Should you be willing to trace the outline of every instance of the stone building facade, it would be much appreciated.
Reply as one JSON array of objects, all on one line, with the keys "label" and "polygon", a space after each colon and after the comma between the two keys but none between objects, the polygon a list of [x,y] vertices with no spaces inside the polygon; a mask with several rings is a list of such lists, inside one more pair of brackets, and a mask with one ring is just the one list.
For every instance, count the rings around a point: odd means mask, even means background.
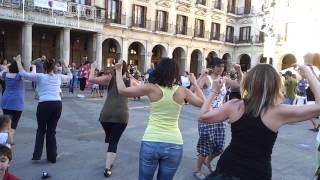
[{"label": "stone building facade", "polygon": [[240,63],[243,70],[247,70],[263,59],[263,50],[264,34],[260,32],[263,21],[262,7],[264,3],[257,0],[105,0],[70,2],[53,1],[54,5],[61,5],[62,10],[54,6],[46,7],[37,0],[22,2],[18,0],[1,0],[0,5],[0,57],[9,59],[17,53],[22,53],[25,66],[29,68],[31,60],[44,54],[50,58],[56,58],[68,64],[74,62],[79,66],[82,62],[85,55],[92,61],[96,60],[100,68],[111,66],[115,59],[121,58],[132,64],[136,64],[143,73],[152,63],[157,64],[161,57],[171,57],[176,60],[180,68],[180,72],[187,71],[199,74],[202,68],[206,66],[206,56],[217,56],[225,59],[228,64],[235,63]]}]

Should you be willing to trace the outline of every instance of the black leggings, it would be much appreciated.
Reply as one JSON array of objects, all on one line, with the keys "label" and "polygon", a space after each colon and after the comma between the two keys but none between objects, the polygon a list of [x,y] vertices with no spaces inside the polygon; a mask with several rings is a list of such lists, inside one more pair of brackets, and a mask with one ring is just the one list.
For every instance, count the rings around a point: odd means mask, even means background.
[{"label": "black leggings", "polygon": [[3,109],[3,114],[11,116],[11,127],[12,129],[16,129],[18,124],[18,122],[21,116],[22,112],[23,111],[17,111],[13,110]]},{"label": "black leggings", "polygon": [[109,143],[108,150],[108,152],[111,152],[116,153],[117,151],[117,146],[120,138],[122,134],[126,128],[127,124],[121,123],[103,122],[101,122],[101,124],[104,130],[106,135],[105,139],[105,143]]},{"label": "black leggings", "polygon": [[80,78],[80,90],[83,91],[84,91],[84,90],[86,86],[86,80],[88,80],[84,77]]}]

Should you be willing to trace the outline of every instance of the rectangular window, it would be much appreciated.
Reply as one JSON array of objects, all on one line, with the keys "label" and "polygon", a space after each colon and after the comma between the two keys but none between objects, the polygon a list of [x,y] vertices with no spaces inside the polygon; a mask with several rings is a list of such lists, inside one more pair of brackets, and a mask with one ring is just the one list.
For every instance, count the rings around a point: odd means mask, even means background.
[{"label": "rectangular window", "polygon": [[107,9],[107,19],[114,23],[121,23],[121,1],[115,0],[108,0]]},{"label": "rectangular window", "polygon": [[245,0],[245,3],[244,14],[250,14],[251,10],[251,0]]},{"label": "rectangular window", "polygon": [[135,5],[134,16],[134,26],[144,28],[146,27],[146,7],[137,5]]},{"label": "rectangular window", "polygon": [[195,22],[195,37],[202,37],[203,39],[204,35],[204,20],[198,19],[196,19]]},{"label": "rectangular window", "polygon": [[239,41],[242,42],[244,42],[249,43],[250,39],[251,28],[250,26],[248,27],[240,27]]},{"label": "rectangular window", "polygon": [[165,11],[157,10],[156,25],[156,29],[159,31],[164,31],[166,32],[168,28],[167,29],[168,25],[167,23],[168,13]]},{"label": "rectangular window", "polygon": [[196,3],[196,4],[200,4],[206,6],[206,0],[197,0]]},{"label": "rectangular window", "polygon": [[214,3],[214,8],[217,9],[221,10],[221,0],[215,0]]},{"label": "rectangular window", "polygon": [[229,13],[235,13],[235,5],[236,1],[234,0],[228,0],[228,4],[227,11]]},{"label": "rectangular window", "polygon": [[187,33],[187,17],[182,15],[177,15],[177,23],[176,30],[177,34],[182,34],[186,35]]},{"label": "rectangular window", "polygon": [[230,26],[227,26],[226,31],[226,42],[229,42],[233,43],[234,41],[233,42],[234,38],[234,27]]},{"label": "rectangular window", "polygon": [[221,24],[217,23],[212,22],[211,33],[211,39],[215,40],[219,40],[220,34],[220,25]]}]

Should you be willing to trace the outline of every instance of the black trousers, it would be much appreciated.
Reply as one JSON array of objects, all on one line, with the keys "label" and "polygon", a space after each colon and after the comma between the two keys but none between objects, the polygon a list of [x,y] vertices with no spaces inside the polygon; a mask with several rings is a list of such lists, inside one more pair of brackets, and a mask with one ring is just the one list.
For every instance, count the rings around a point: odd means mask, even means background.
[{"label": "black trousers", "polygon": [[61,101],[44,101],[46,102],[41,102],[38,104],[37,111],[37,121],[38,127],[36,136],[36,140],[34,149],[33,158],[35,160],[40,160],[42,155],[44,140],[45,136],[46,138],[46,143],[47,159],[51,162],[55,163],[56,161],[57,151],[56,136],[55,138],[56,133],[56,129],[58,121],[61,115],[62,108],[62,104]]},{"label": "black trousers", "polygon": [[88,80],[84,77],[83,77],[81,78],[80,79],[80,90],[83,91],[85,90],[86,84],[86,80]]},{"label": "black trousers", "polygon": [[16,129],[18,124],[18,122],[21,116],[22,112],[23,111],[17,111],[13,110],[3,109],[3,114],[11,116],[11,127],[12,129]]},{"label": "black trousers", "polygon": [[101,124],[104,130],[106,135],[105,139],[105,143],[109,143],[108,150],[108,152],[111,152],[116,153],[117,151],[117,149],[118,143],[122,134],[126,128],[127,124],[121,123],[103,122],[101,122]]}]

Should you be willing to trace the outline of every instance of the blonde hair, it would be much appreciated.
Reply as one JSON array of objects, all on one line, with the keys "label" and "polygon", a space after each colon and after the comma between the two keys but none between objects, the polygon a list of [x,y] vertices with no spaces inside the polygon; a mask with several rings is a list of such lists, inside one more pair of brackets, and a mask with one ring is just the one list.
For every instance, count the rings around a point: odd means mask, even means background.
[{"label": "blonde hair", "polygon": [[282,92],[283,85],[281,78],[278,73],[271,65],[267,64],[259,64],[251,69],[244,77],[241,84],[241,92],[245,105],[245,114],[251,114],[255,117],[258,117],[263,109],[267,109],[271,106],[273,106],[281,103],[283,97]]}]

